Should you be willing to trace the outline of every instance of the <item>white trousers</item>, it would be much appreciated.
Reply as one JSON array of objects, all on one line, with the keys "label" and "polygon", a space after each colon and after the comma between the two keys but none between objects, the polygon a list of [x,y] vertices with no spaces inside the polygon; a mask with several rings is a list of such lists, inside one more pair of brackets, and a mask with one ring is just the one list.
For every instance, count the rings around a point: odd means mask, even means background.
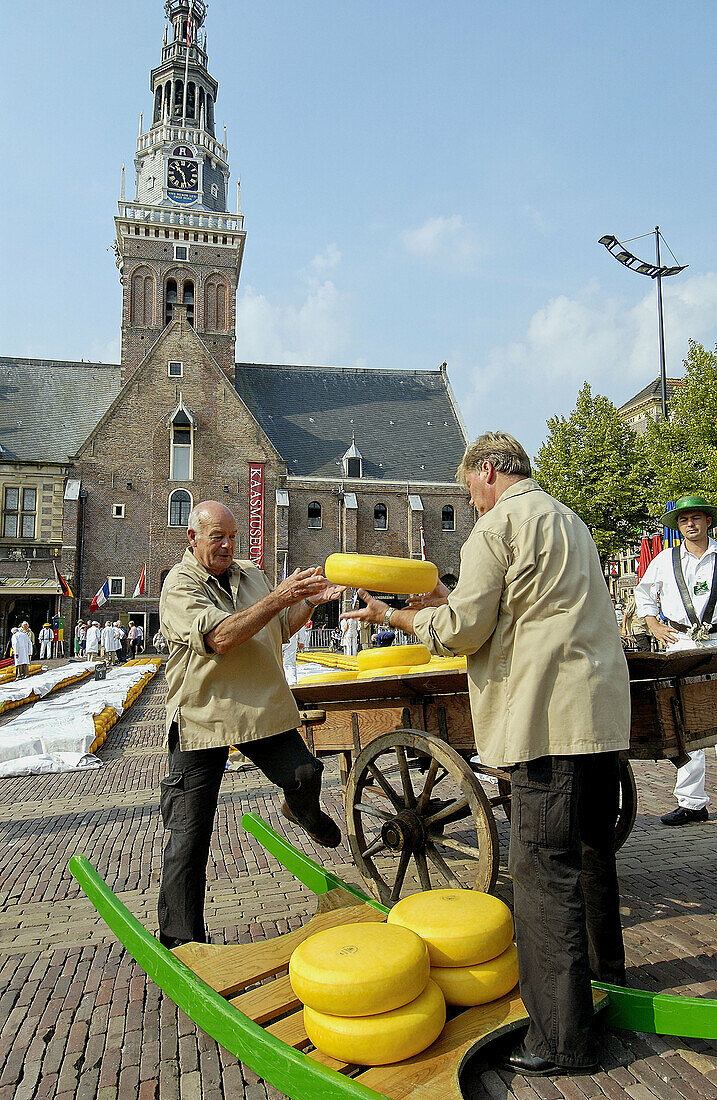
[{"label": "white trousers", "polygon": [[45,659],[45,658],[50,659],[52,655],[52,642],[44,641],[40,643],[40,655],[39,653],[40,660]]},{"label": "white trousers", "polygon": [[674,792],[678,805],[693,810],[699,810],[708,805],[710,800],[705,791],[706,765],[705,751],[703,749],[689,753],[690,760],[678,769]]},{"label": "white trousers", "polygon": [[283,661],[285,677],[289,685],[295,685],[298,681],[296,661],[296,654],[284,657]]}]

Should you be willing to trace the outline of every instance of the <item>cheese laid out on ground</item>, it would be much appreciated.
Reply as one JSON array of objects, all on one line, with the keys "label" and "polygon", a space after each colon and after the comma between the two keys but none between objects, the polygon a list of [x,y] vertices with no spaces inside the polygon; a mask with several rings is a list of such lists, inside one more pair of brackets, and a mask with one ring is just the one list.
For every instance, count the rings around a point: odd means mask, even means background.
[{"label": "cheese laid out on ground", "polygon": [[374,592],[398,594],[415,594],[432,592],[438,581],[438,571],[436,565],[428,561],[385,556],[344,553],[334,553],[325,560],[324,574],[330,582],[354,588],[362,588]]},{"label": "cheese laid out on ground", "polygon": [[513,989],[518,982],[518,959],[515,944],[511,943],[507,949],[495,958],[473,966],[455,967],[431,966],[431,977],[443,992],[447,1004],[457,1006],[475,1006],[498,999]]},{"label": "cheese laid out on ground", "polygon": [[373,680],[392,677],[405,675],[418,670],[415,666],[402,665],[385,668],[368,669],[358,673],[356,679],[360,681]]},{"label": "cheese laid out on ground", "polygon": [[397,645],[365,649],[358,653],[356,660],[356,665],[359,672],[375,669],[382,669],[394,666],[410,666],[430,663],[431,656],[427,647],[421,644],[412,644],[410,645]]},{"label": "cheese laid out on ground", "polygon": [[374,1015],[359,1017],[334,1016],[304,1007],[304,1024],[307,1035],[316,1048],[341,1061],[369,1066],[390,1064],[416,1055],[432,1044],[443,1029],[446,1016],[445,1000],[437,984],[429,980],[424,991],[409,1003],[393,1010]]},{"label": "cheese laid out on ground", "polygon": [[356,671],[335,671],[323,673],[313,674],[301,677],[300,682],[301,686],[315,684],[326,684],[335,682],[354,681],[357,677]]},{"label": "cheese laid out on ground", "polygon": [[389,1012],[414,1000],[425,988],[429,978],[430,962],[427,948],[418,935],[406,928],[382,923],[361,923],[338,926],[316,933],[301,943],[292,954],[289,966],[289,977],[294,992],[302,1003],[317,1012],[346,1017],[359,1017]]},{"label": "cheese laid out on ground", "polygon": [[475,890],[435,889],[408,896],[397,903],[387,917],[387,922],[411,929],[424,940],[429,950],[432,966],[447,967],[471,966],[492,959],[506,951],[513,938],[513,918],[509,909],[500,899]]}]

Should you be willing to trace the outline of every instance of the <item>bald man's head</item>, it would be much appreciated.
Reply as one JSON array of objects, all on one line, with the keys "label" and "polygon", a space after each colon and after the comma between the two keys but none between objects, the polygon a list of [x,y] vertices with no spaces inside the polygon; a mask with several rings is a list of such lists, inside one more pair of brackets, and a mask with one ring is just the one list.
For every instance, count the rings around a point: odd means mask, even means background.
[{"label": "bald man's head", "polygon": [[227,570],[233,561],[237,526],[234,516],[226,506],[217,501],[207,500],[198,504],[193,508],[189,518],[188,533],[189,543],[198,562],[212,575],[218,576]]}]

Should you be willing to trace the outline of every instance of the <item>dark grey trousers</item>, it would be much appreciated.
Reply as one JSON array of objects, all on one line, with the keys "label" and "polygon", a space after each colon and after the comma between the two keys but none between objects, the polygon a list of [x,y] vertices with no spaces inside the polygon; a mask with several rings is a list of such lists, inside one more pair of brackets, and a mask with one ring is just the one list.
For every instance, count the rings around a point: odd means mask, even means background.
[{"label": "dark grey trousers", "polygon": [[[161,781],[160,805],[164,826],[170,835],[164,850],[158,906],[159,938],[164,945],[177,941],[206,942],[204,907],[206,887],[206,869],[220,786],[228,758],[228,747],[184,751],[180,750],[177,727],[173,723],[169,736],[169,775]],[[274,736],[241,745],[241,751],[260,768],[270,781],[283,789],[285,798],[296,818],[310,825],[319,821],[319,798],[323,765],[308,749],[297,730],[293,729]]]},{"label": "dark grey trousers", "polygon": [[530,1052],[561,1065],[582,1066],[595,1061],[591,978],[624,985],[625,965],[614,848],[619,799],[619,762],[617,752],[561,757],[545,757],[515,766],[512,771],[511,830],[509,865],[514,885],[514,911],[522,998],[531,1019],[525,1042]]}]

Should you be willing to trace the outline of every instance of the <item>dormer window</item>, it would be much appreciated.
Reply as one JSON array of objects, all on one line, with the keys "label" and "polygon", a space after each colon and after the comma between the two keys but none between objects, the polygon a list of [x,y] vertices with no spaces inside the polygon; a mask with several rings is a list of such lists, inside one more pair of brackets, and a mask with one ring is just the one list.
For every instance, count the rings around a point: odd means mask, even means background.
[{"label": "dormer window", "polygon": [[170,465],[169,476],[170,480],[188,481],[193,479],[193,457],[194,435],[196,424],[195,419],[190,411],[181,400],[170,417],[167,425],[170,432]]},{"label": "dormer window", "polygon": [[356,445],[354,436],[351,446],[345,453],[342,458],[342,462],[345,476],[349,478],[361,478],[363,474],[362,464],[363,462],[362,456]]}]

